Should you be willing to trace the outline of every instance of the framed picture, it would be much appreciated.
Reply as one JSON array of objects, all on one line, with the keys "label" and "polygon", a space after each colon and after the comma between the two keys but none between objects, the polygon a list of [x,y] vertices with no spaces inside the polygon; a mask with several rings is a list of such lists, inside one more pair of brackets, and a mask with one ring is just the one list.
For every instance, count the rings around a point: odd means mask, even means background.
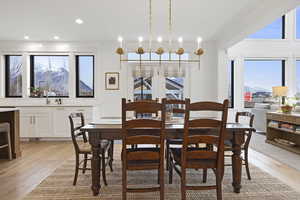
[{"label": "framed picture", "polygon": [[108,90],[119,90],[119,72],[106,72],[105,75],[105,89]]}]

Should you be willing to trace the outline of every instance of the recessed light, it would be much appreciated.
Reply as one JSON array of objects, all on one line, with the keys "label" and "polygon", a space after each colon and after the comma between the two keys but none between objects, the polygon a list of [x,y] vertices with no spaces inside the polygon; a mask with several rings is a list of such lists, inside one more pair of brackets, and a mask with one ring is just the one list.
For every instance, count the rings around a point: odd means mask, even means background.
[{"label": "recessed light", "polygon": [[55,40],[59,40],[60,39],[59,36],[55,36],[53,37]]},{"label": "recessed light", "polygon": [[25,35],[24,38],[25,40],[29,40],[29,36]]},{"label": "recessed light", "polygon": [[78,24],[83,24],[83,20],[79,18],[78,18],[74,21]]}]

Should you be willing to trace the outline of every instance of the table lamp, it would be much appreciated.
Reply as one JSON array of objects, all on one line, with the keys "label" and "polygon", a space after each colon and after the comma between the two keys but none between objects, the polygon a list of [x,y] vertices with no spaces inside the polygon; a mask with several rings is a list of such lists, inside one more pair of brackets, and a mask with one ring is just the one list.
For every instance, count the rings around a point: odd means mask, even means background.
[{"label": "table lamp", "polygon": [[292,107],[287,105],[286,106],[282,105],[285,104],[285,97],[287,96],[288,92],[288,87],[284,86],[274,86],[276,87],[272,87],[272,91],[273,97],[279,97],[279,105],[280,107],[282,112],[286,113],[290,113],[292,109]]}]

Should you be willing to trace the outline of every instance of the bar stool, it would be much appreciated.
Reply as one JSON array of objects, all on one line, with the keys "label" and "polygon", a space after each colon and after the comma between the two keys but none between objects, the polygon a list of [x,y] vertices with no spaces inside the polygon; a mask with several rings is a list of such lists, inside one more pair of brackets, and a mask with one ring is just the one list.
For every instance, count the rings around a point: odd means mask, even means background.
[{"label": "bar stool", "polygon": [[8,152],[9,161],[10,160],[12,160],[12,153],[11,146],[10,131],[10,124],[8,123],[0,123],[0,135],[5,134],[6,136],[6,143],[0,145],[0,149],[7,148]]}]

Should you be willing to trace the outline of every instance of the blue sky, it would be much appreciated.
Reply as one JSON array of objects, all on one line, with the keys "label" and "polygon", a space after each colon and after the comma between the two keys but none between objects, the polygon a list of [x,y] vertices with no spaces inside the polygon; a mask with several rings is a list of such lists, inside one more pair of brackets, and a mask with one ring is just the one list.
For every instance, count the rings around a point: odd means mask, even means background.
[{"label": "blue sky", "polygon": [[91,88],[93,89],[93,57],[91,56],[82,56],[80,57],[79,58],[79,66],[80,66],[79,70],[80,80],[82,81]]},{"label": "blue sky", "polygon": [[271,93],[273,85],[274,86],[280,86],[282,83],[282,61],[280,60],[245,60],[244,65],[245,66],[244,71],[244,85],[252,88],[257,87],[266,89],[270,91]]},{"label": "blue sky", "polygon": [[253,34],[249,35],[248,38],[255,39],[281,39],[282,37],[282,17],[280,17],[272,23],[266,26],[262,29]]}]

